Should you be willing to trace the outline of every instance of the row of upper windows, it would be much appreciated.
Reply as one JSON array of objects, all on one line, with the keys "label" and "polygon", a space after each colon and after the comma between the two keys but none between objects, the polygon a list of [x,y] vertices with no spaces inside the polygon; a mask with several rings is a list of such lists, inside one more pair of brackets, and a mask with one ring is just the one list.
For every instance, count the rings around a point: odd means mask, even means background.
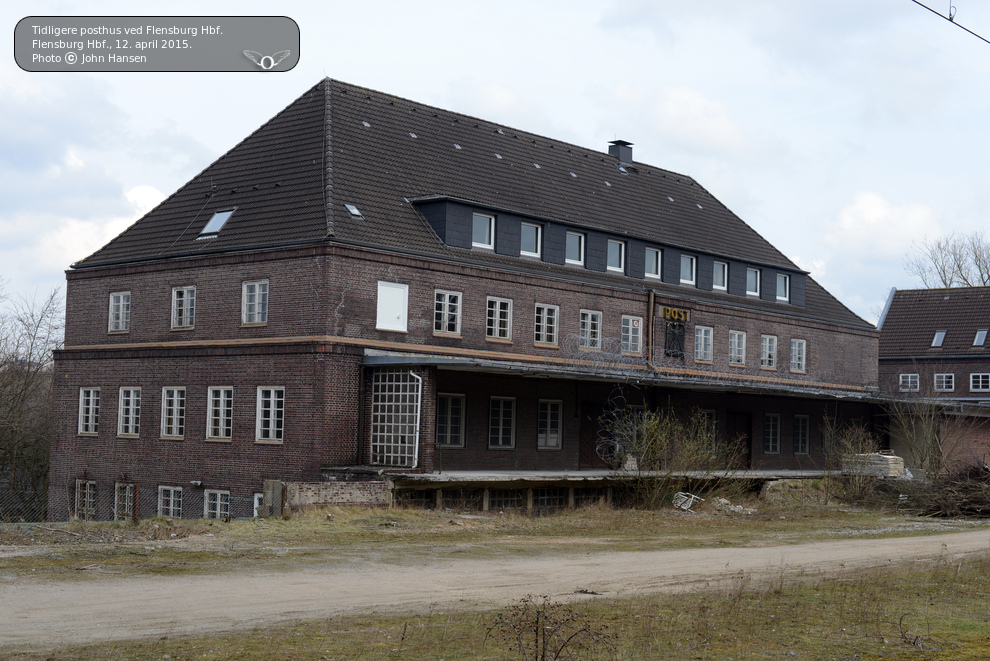
[{"label": "row of upper windows", "polygon": [[[242,325],[266,325],[268,318],[268,298],[269,284],[267,280],[242,282],[241,319]],[[192,286],[172,287],[171,308],[171,328],[178,330],[194,328],[196,312],[196,287]],[[131,330],[131,291],[111,292],[109,300],[108,333],[125,333]]]},{"label": "row of upper windows", "polygon": [[[699,363],[714,363],[714,328],[700,325],[695,327],[695,361]],[[730,366],[746,367],[746,359],[747,333],[743,331],[730,330],[728,337],[728,362]],[[760,369],[778,370],[778,336],[762,334],[760,338]],[[792,373],[805,373],[807,369],[807,342],[803,339],[792,338],[790,342],[790,355],[789,368]]]},{"label": "row of upper windows", "polygon": [[[495,250],[495,216],[473,213],[472,247],[489,250]],[[522,221],[520,235],[520,256],[542,258],[542,225]],[[565,263],[576,266],[585,266],[585,233],[567,230],[565,244]],[[615,239],[607,239],[606,266],[608,271],[624,273],[626,268],[627,241]],[[647,278],[661,279],[663,272],[663,254],[660,248],[645,247],[645,274]],[[697,255],[681,254],[679,283],[693,286],[697,285]],[[715,260],[713,268],[713,290],[727,291],[729,279],[729,262]],[[746,295],[757,297],[761,296],[761,282],[762,272],[760,268],[747,267],[746,278]],[[790,275],[778,273],[776,277],[776,301],[790,302]]]},{"label": "row of upper windows", "polygon": [[[406,332],[408,313],[408,285],[381,281],[379,285],[377,324],[379,330]],[[460,337],[463,306],[463,292],[437,289],[434,293],[434,334],[438,336]],[[486,339],[495,342],[513,342],[513,299],[490,296],[486,298]],[[560,306],[542,303],[534,303],[533,344],[554,347],[560,346]],[[582,349],[601,350],[603,345],[603,315],[602,311],[581,309],[578,318],[578,342]],[[622,315],[620,327],[621,352],[641,355],[643,348],[642,337],[643,317],[634,315]]]},{"label": "row of upper windows", "polygon": [[[255,410],[255,441],[261,443],[281,443],[283,439],[285,400],[284,387],[258,386]],[[217,441],[231,441],[233,431],[233,387],[208,387],[206,408],[207,416],[206,439]],[[185,435],[186,407],[186,387],[162,387],[160,434],[162,438],[177,440],[183,439]],[[121,437],[137,437],[140,432],[142,403],[142,387],[120,387],[118,402],[117,435]],[[99,434],[101,389],[97,387],[83,387],[79,392],[78,435],[95,435]]]},{"label": "row of upper windows", "polygon": [[[955,373],[938,373],[934,374],[933,387],[935,392],[955,392]],[[920,388],[920,375],[916,373],[901,373],[899,377],[899,392],[918,392]],[[970,392],[990,392],[990,373],[970,373]]]},{"label": "row of upper windows", "polygon": [[[407,328],[408,285],[395,283],[379,282],[378,329],[405,332]],[[434,293],[434,335],[460,337],[463,302],[463,292],[437,289]],[[513,340],[513,299],[490,296],[486,300],[486,340],[509,342]],[[534,303],[534,345],[559,347],[560,339],[560,309],[557,305]],[[603,346],[603,312],[594,310],[580,309],[578,319],[578,344],[581,349],[601,350]],[[643,318],[635,315],[622,315],[620,329],[620,349],[623,353],[639,355],[643,352]],[[698,325],[695,329],[695,361],[701,363],[714,363],[714,328]],[[747,334],[743,331],[729,330],[729,365],[740,367],[746,367]],[[778,368],[778,336],[765,334],[760,336],[760,368],[774,370]],[[790,372],[806,373],[807,355],[807,341],[793,337],[790,342]],[[672,356],[673,347],[668,346],[664,349]]]}]

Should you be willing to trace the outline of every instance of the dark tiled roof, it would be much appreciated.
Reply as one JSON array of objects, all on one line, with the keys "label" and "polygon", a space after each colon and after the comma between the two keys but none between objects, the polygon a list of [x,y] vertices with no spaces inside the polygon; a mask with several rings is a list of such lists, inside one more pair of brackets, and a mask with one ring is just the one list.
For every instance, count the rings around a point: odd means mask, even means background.
[{"label": "dark tiled roof", "polygon": [[[326,240],[343,240],[415,252],[452,255],[409,201],[419,197],[448,196],[522,214],[762,265],[800,271],[798,267],[691,178],[638,162],[622,171],[610,155],[325,78],[101,250],[74,266],[83,267],[126,261]],[[809,279],[806,308],[792,313],[862,327],[871,327]],[[235,207],[236,211],[215,239],[196,238],[214,212]],[[344,205],[355,204],[364,218],[353,218]],[[769,304],[770,310],[785,311],[783,306]],[[474,253],[475,261],[487,261]]]},{"label": "dark tiled roof", "polygon": [[[953,355],[990,355],[990,337],[983,347],[972,347],[977,330],[990,328],[990,287],[970,288],[900,290],[895,292],[882,325],[879,351],[881,357],[941,357]],[[946,331],[941,349],[930,346],[937,331]]]}]

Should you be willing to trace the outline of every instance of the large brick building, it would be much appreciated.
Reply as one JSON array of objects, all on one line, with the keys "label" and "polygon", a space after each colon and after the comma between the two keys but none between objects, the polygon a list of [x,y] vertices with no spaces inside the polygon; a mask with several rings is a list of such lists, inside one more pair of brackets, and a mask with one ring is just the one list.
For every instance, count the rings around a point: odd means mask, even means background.
[{"label": "large brick building", "polygon": [[749,468],[820,467],[824,416],[869,421],[877,383],[877,333],[691,178],[632,160],[631,144],[616,140],[604,153],[327,79],[315,86],[103,248],[68,270],[65,349],[56,354],[56,407],[49,504],[52,518],[129,516],[136,505],[142,515],[249,515],[263,480],[318,481],[346,466],[417,473],[538,470],[551,473],[601,468],[599,416],[610,406],[664,406],[709,412],[721,437],[742,440]]}]

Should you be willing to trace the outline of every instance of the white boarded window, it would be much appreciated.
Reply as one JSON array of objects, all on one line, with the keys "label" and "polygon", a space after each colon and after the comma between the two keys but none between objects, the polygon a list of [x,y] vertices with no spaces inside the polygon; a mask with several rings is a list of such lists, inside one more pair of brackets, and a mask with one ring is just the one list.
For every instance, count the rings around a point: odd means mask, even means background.
[{"label": "white boarded window", "polygon": [[407,332],[408,298],[408,285],[382,281],[378,281],[378,300],[376,329],[381,330],[403,332]]}]

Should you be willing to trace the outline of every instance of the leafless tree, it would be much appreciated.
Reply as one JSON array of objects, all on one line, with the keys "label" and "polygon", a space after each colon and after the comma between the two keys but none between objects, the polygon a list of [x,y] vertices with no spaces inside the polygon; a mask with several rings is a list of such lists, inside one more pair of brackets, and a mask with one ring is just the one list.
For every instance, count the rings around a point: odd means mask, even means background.
[{"label": "leafless tree", "polygon": [[40,301],[24,298],[10,301],[0,293],[0,481],[10,490],[41,490],[47,481],[49,447],[52,429],[51,425],[53,372],[52,367],[52,351],[61,347],[63,338],[62,305],[60,293],[56,290]]},{"label": "leafless tree", "polygon": [[905,268],[909,274],[919,277],[927,288],[940,288],[990,286],[990,242],[985,237],[982,231],[975,231],[969,234],[950,234],[949,236],[932,239],[927,238],[919,245],[914,246],[913,254],[907,254]]}]

